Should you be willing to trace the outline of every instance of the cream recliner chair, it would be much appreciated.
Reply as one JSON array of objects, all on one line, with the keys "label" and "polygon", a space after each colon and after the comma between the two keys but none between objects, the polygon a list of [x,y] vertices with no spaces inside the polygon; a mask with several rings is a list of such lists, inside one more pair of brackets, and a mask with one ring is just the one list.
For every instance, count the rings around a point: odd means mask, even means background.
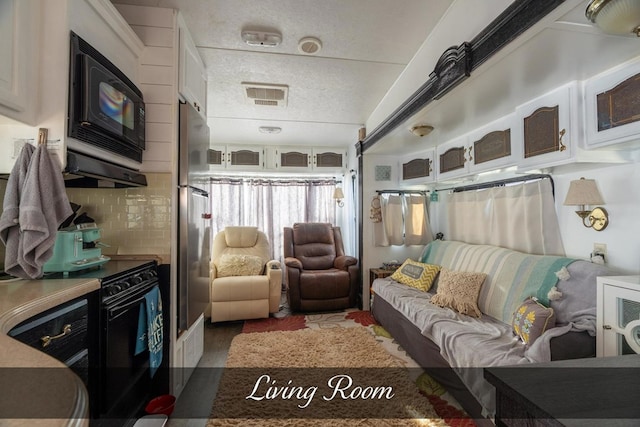
[{"label": "cream recliner chair", "polygon": [[210,309],[212,322],[226,321],[269,317],[269,313],[275,313],[279,311],[282,285],[282,272],[279,261],[269,259],[269,243],[266,235],[255,227],[234,226],[226,228],[217,234],[213,242],[211,268],[211,305]]}]

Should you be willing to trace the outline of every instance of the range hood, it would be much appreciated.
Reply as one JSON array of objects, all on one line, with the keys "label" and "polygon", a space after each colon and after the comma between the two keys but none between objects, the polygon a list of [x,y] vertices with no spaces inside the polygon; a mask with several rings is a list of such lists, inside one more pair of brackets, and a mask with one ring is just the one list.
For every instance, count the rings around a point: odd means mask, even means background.
[{"label": "range hood", "polygon": [[69,150],[67,150],[67,166],[63,172],[66,187],[73,188],[123,188],[147,186],[146,176],[134,170],[130,169]]}]

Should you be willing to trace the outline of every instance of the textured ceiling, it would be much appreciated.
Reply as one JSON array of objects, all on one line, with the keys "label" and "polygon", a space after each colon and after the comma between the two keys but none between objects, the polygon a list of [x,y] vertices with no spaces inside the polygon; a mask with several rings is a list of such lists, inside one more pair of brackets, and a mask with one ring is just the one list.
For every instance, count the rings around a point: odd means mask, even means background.
[{"label": "textured ceiling", "polygon": [[[112,0],[117,3],[174,8],[181,11],[207,69],[208,83],[207,115],[213,143],[226,143],[346,146],[356,144],[358,131],[404,69],[453,0]],[[289,86],[288,106],[284,108],[247,105],[240,82],[285,84]],[[241,40],[241,31],[247,28],[276,31],[282,34],[282,44],[273,48],[250,47]],[[308,35],[322,40],[322,49],[315,57],[301,54],[297,50],[298,41]],[[258,126],[277,126],[283,128],[279,135],[265,135],[258,131]]]},{"label": "textured ceiling", "polygon": [[[116,3],[174,8],[181,11],[207,69],[208,81],[207,108],[213,144],[233,143],[282,145],[353,146],[357,140],[358,129],[364,125],[381,101],[389,102],[395,96],[385,96],[401,73],[410,74],[406,67],[440,21],[467,29],[479,22],[465,7],[465,0],[305,0],[111,0]],[[434,125],[435,131],[421,140],[420,147],[437,144],[512,112],[515,106],[572,80],[583,80],[638,55],[640,44],[638,38],[605,35],[586,20],[584,13],[589,0],[567,0],[540,23],[513,42],[479,69],[466,81],[442,99],[425,107],[373,147],[370,153],[391,154],[416,150],[416,140],[406,131],[413,123],[424,122]],[[288,106],[284,108],[247,105],[240,82],[284,84],[289,86]],[[282,44],[274,48],[253,48],[241,41],[241,31],[247,28],[276,31],[282,34]],[[318,37],[324,46],[317,56],[301,55],[297,49],[298,40],[308,36]],[[275,126],[283,128],[280,134],[261,134],[258,126]],[[432,70],[424,71],[424,81]]]}]

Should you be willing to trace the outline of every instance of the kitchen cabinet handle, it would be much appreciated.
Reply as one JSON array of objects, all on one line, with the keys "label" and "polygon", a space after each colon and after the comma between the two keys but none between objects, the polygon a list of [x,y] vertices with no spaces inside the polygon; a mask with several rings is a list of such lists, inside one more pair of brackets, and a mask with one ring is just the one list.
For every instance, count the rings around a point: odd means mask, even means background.
[{"label": "kitchen cabinet handle", "polygon": [[63,329],[61,333],[57,335],[53,336],[46,335],[46,336],[41,337],[42,347],[44,348],[48,346],[52,341],[63,337],[66,335],[71,333],[71,324],[67,324],[63,326]]},{"label": "kitchen cabinet handle", "polygon": [[474,146],[469,146],[468,149],[469,156],[469,160],[470,162],[473,161],[472,151],[473,147]]},{"label": "kitchen cabinet handle", "polygon": [[561,152],[566,150],[566,146],[563,143],[563,138],[566,132],[566,129],[562,129],[559,134],[559,151],[561,151]]},{"label": "kitchen cabinet handle", "polygon": [[603,325],[603,329],[607,330],[611,330],[613,328],[609,325]]}]

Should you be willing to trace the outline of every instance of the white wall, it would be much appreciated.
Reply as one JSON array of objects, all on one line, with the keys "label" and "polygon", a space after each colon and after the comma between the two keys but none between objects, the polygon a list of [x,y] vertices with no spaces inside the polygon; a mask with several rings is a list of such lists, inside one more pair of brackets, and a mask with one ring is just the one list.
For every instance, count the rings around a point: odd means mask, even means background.
[{"label": "white wall", "polygon": [[[554,175],[556,195],[556,207],[566,256],[580,258],[588,258],[594,243],[603,243],[607,245],[607,265],[623,274],[640,274],[640,162],[629,164],[604,167],[559,175]],[[605,202],[604,208],[608,211],[610,223],[605,230],[598,232],[584,227],[580,218],[575,214],[576,206],[562,206],[571,181],[581,177],[595,179]],[[640,156],[640,149],[635,153]]]},{"label": "white wall", "polygon": [[429,73],[433,71],[440,56],[450,47],[472,39],[507,7],[513,0],[455,0],[440,21],[432,33],[424,42],[405,69],[367,120],[366,128],[372,131],[397,108],[427,80]]}]

